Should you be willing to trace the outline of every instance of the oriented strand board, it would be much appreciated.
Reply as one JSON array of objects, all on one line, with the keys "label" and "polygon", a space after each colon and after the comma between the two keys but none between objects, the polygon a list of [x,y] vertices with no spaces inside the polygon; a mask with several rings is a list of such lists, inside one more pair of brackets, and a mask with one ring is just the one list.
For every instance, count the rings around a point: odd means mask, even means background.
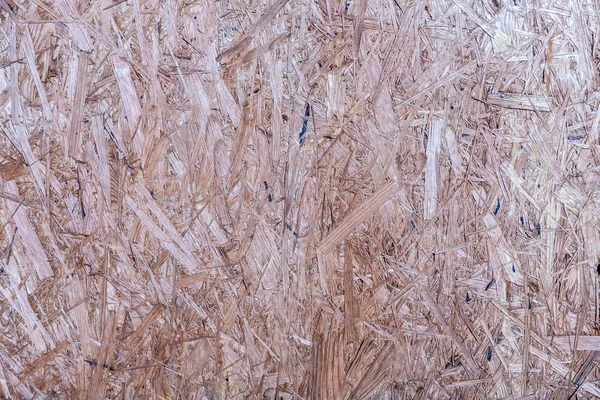
[{"label": "oriented strand board", "polygon": [[0,1],[0,398],[161,399],[505,399],[588,398],[599,397],[600,240],[599,151],[600,108],[598,39],[600,3],[588,0],[55,0]]}]

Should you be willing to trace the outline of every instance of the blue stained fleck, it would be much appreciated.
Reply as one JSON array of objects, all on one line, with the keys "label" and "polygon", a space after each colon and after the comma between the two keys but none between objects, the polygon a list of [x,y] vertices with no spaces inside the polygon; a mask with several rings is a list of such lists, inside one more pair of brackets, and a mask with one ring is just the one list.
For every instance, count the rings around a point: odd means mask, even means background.
[{"label": "blue stained fleck", "polygon": [[516,273],[516,269],[514,264],[513,263],[512,268],[513,273]]},{"label": "blue stained fleck", "polygon": [[472,299],[471,298],[468,292],[466,292],[466,301],[467,303],[471,302]]},{"label": "blue stained fleck", "polygon": [[304,146],[306,139],[306,133],[308,125],[308,118],[310,115],[310,106],[307,102],[305,110],[305,117],[303,121],[302,128],[299,137],[300,147]]},{"label": "blue stained fleck", "polygon": [[499,199],[497,199],[497,205],[495,210],[494,211],[494,215],[498,215],[497,214],[500,208],[501,204]]},{"label": "blue stained fleck", "polygon": [[537,227],[537,233],[539,237],[541,234],[541,225],[542,224],[538,223],[536,229]]}]

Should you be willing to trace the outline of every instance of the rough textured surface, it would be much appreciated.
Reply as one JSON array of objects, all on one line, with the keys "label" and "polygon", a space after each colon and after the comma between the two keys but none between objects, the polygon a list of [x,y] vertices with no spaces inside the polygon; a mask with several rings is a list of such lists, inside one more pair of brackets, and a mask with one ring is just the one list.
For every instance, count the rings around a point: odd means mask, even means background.
[{"label": "rough textured surface", "polygon": [[599,395],[599,194],[598,189],[600,101],[597,45],[600,3],[590,0],[156,0],[84,1],[6,0],[0,6],[0,398],[278,399],[589,398]]}]

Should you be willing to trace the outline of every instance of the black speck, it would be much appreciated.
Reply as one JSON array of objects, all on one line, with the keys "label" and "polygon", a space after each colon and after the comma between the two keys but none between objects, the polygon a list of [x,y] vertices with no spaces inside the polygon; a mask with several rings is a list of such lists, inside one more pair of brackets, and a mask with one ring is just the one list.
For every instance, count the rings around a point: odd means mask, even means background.
[{"label": "black speck", "polygon": [[265,190],[268,190],[268,186],[269,188],[267,181],[264,181],[263,183]]},{"label": "black speck", "polygon": [[536,227],[538,236],[542,235],[541,234],[541,225],[539,222]]},{"label": "black speck", "polygon": [[416,228],[416,225],[414,221],[412,220],[411,219],[411,224],[413,228]]},{"label": "black speck", "polygon": [[197,18],[197,16],[194,16],[195,21]]},{"label": "black speck", "polygon": [[466,292],[466,302],[468,303],[472,301],[472,300],[468,292]]},{"label": "black speck", "polygon": [[524,224],[524,220],[523,216],[520,216],[520,222],[523,227]]},{"label": "black speck", "polygon": [[272,202],[272,195],[270,194],[268,194],[268,202]]},{"label": "black speck", "polygon": [[460,356],[458,355],[452,355],[449,360],[446,364],[446,368],[451,367],[461,366],[462,364],[460,361]]},{"label": "black speck", "polygon": [[493,277],[492,279],[488,284],[486,287],[485,291],[486,291],[491,288],[491,286],[495,283],[495,279]]},{"label": "black speck", "polygon": [[[98,365],[97,361],[91,360],[86,359],[85,362],[92,366],[98,366]],[[102,364],[102,367],[111,371],[115,371],[115,369],[107,364]]]},{"label": "black speck", "polygon": [[299,234],[298,233],[294,231],[293,234],[297,239],[299,236]]},{"label": "black speck", "polygon": [[531,309],[531,302],[528,298],[528,309]]},{"label": "black speck", "polygon": [[488,346],[487,353],[487,361],[490,362],[492,357],[492,350],[491,346]]},{"label": "black speck", "polygon": [[513,273],[516,273],[516,269],[514,264],[513,263],[512,268]]},{"label": "black speck", "polygon": [[288,225],[290,224],[286,225],[286,229],[289,231],[292,231],[292,229],[290,225]]},{"label": "black speck", "polygon": [[597,266],[597,272],[600,276],[600,262]]},{"label": "black speck", "polygon": [[541,186],[538,182],[537,187],[538,188],[542,187]]},{"label": "black speck", "polygon": [[450,107],[450,110],[454,110],[454,106],[452,104]]}]

